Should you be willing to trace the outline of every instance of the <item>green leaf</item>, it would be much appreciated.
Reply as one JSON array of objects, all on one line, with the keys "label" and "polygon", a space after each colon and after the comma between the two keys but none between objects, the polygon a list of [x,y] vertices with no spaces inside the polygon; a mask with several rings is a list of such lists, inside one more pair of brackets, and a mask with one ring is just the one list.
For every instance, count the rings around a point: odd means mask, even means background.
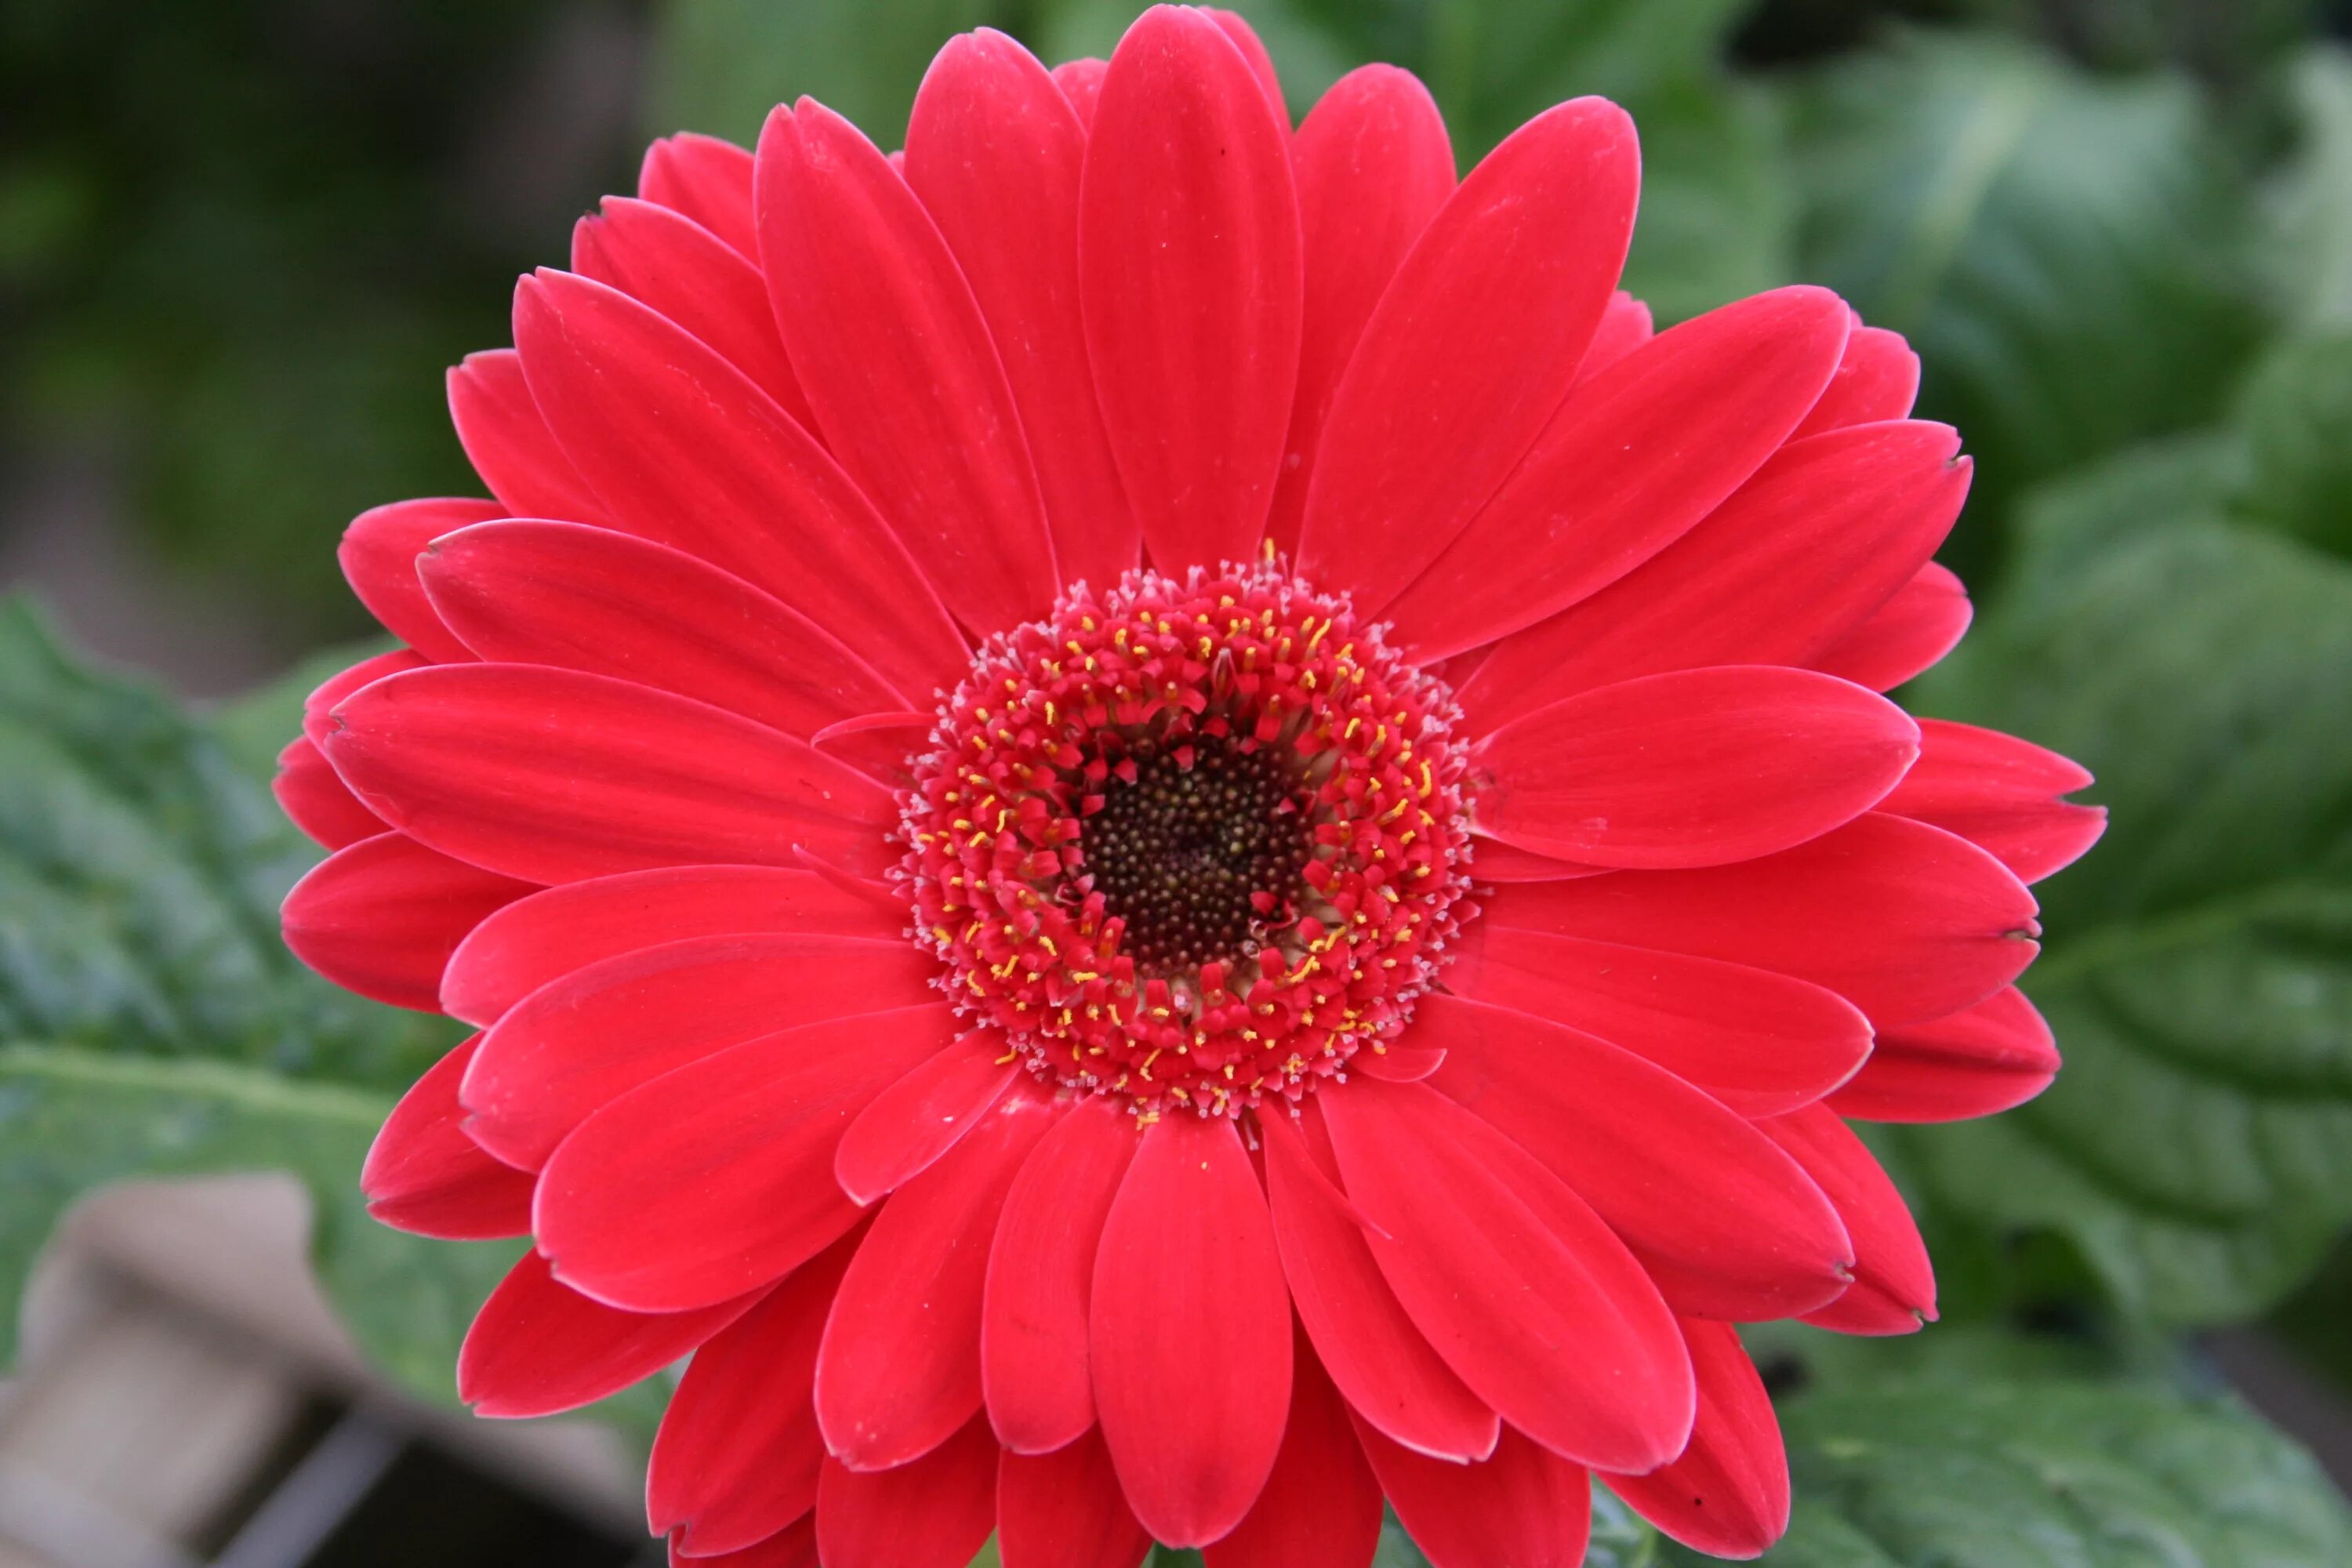
[{"label": "green leaf", "polygon": [[1640,212],[1623,285],[1648,302],[1662,327],[1734,300],[1787,283],[1794,278],[1795,191],[1788,168],[1780,100],[1753,84],[1696,76],[1658,85],[1631,104],[1640,132],[1643,174]]},{"label": "green leaf", "polygon": [[[1820,1394],[1798,1401],[1783,1415],[1797,1501],[1790,1536],[1760,1561],[1773,1568],[2305,1568],[2352,1561],[2352,1519],[2309,1457],[2226,1400],[2189,1399],[2153,1386],[2047,1383],[1901,1385]],[[1714,1561],[1672,1547],[1664,1560],[1692,1564]]]},{"label": "green leaf", "polygon": [[2237,423],[2245,445],[2242,482],[2234,502],[2241,516],[2345,556],[2352,556],[2352,321],[2281,342],[2257,367],[2241,400]]},{"label": "green leaf", "polygon": [[[2127,462],[2035,511],[2021,575],[2037,584],[1920,687],[1924,710],[2011,731],[2074,755],[2100,776],[2093,795],[2112,810],[2108,837],[2084,863],[2041,888],[2048,948],[2024,986],[2051,1019],[2067,1065],[2047,1094],[2006,1116],[1952,1127],[1888,1130],[1887,1142],[1931,1203],[2003,1230],[2054,1229],[2078,1245],[2122,1304],[2168,1322],[2213,1322],[2247,1317],[2291,1289],[2352,1213],[2352,565],[2203,514],[2197,486],[2184,486],[2168,510]],[[2216,448],[2184,467],[2217,489]]]},{"label": "green leaf", "polygon": [[931,58],[951,35],[982,25],[1003,25],[1003,6],[986,0],[866,0],[857,5],[755,0],[669,0],[660,11],[649,97],[649,129],[655,135],[692,129],[751,145],[771,107],[810,94],[851,120],[885,149],[899,147],[916,89]]},{"label": "green leaf", "polygon": [[[1987,38],[1919,34],[1828,68],[1794,92],[1794,165],[1804,184],[1801,275],[1841,289],[1872,321],[1906,333],[1927,365],[1922,412],[1957,424],[1978,457],[1977,516],[1997,515],[2021,487],[2148,437],[2211,419],[2264,324],[2243,252],[2247,205],[2193,88],[2170,75],[2095,79],[2020,45]],[[1955,541],[1962,554],[1991,552],[1999,531],[1978,527]]]},{"label": "green leaf", "polygon": [[2336,45],[2312,47],[2293,69],[2288,91],[2299,122],[2299,143],[2294,156],[2273,180],[2267,194],[2274,237],[2265,251],[2275,280],[2291,303],[2294,319],[2307,325],[2352,326],[2352,53]]},{"label": "green leaf", "polygon": [[[400,1236],[365,1217],[355,1183],[367,1143],[396,1094],[456,1037],[449,1021],[398,1012],[350,996],[304,971],[279,942],[275,911],[287,888],[317,858],[217,738],[148,689],[78,666],[24,602],[0,600],[0,1307],[10,1321],[25,1276],[59,1212],[85,1190],[122,1177],[285,1169],[305,1180],[314,1197],[320,1275],[364,1349],[414,1389],[446,1399],[457,1341],[469,1312],[515,1249],[456,1246]],[[278,692],[278,738],[293,732],[288,692]],[[274,751],[256,717],[251,752]]]}]

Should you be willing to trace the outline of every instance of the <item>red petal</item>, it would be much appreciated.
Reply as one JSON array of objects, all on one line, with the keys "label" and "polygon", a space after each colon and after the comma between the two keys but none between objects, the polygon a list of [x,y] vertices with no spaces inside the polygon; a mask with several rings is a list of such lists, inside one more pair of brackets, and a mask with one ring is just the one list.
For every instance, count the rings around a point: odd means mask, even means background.
[{"label": "red petal", "polygon": [[1480,839],[1475,843],[1474,874],[1481,882],[1496,883],[1561,880],[1601,874],[1602,868],[1558,860],[1493,839]]},{"label": "red petal", "polygon": [[1416,1037],[1445,1043],[1448,1058],[1429,1084],[1510,1137],[1567,1183],[1630,1247],[1671,1304],[1681,1312],[1742,1321],[1770,1320],[1821,1306],[1843,1289],[1853,1252],[1834,1209],[1801,1167],[1739,1116],[1662,1068],[1594,1037],[1526,1014],[1441,995],[1423,998],[1413,1024]]},{"label": "red petal", "polygon": [[1051,75],[1069,101],[1083,128],[1091,126],[1108,62],[1098,58],[1084,57],[1065,62],[1053,68]]},{"label": "red petal", "polygon": [[1639,182],[1638,149],[1631,118],[1612,103],[1591,97],[1556,106],[1522,126],[1485,158],[1431,219],[1379,300],[1333,394],[1306,504],[1298,551],[1300,571],[1327,588],[1351,590],[1358,609],[1369,621],[1455,537],[1518,464],[1559,405],[1608,304],[1626,253]]},{"label": "red petal", "polygon": [[1148,11],[1124,35],[1108,68],[1084,171],[1079,205],[1079,274],[1087,341],[1105,426],[1152,563],[1165,571],[1254,557],[1277,477],[1297,363],[1302,290],[1299,220],[1289,165],[1286,126],[1277,121],[1246,60],[1212,17],[1165,5]]},{"label": "red petal", "polygon": [[1652,557],[1731,495],[1785,439],[1833,371],[1848,329],[1845,305],[1827,290],[1800,287],[1777,290],[1718,309],[1662,333],[1575,390],[1499,491],[1391,605],[1398,643],[1423,662],[1490,642],[1579,602]]},{"label": "red petal", "polygon": [[1885,1033],[1864,1068],[1828,1102],[1841,1115],[1863,1120],[1906,1122],[1946,1121],[1995,1114],[2032,1099],[2050,1084],[2061,1064],[2050,1027],[2024,994],[2012,985],[1958,1013]]},{"label": "red petal", "polygon": [[1022,1163],[1059,1113],[1053,1103],[1034,1093],[1008,1098],[933,1167],[889,1196],[843,1281],[820,1353],[815,1384],[816,1415],[832,1455],[855,1470],[882,1469],[903,1464],[937,1447],[982,1407],[981,1350],[983,1285],[992,1238],[1007,1193]]},{"label": "red petal", "polygon": [[1000,1461],[997,1495],[998,1545],[1003,1568],[1134,1568],[1150,1548],[1150,1539],[1127,1506],[1100,1435],[1090,1432],[1054,1452],[1031,1456],[1007,1450]]},{"label": "red petal", "polygon": [[1850,335],[1835,375],[1791,438],[1797,439],[1847,426],[1906,418],[1914,405],[1920,378],[1920,362],[1899,333],[1883,329],[1857,327]]},{"label": "red petal", "polygon": [[1927,720],[1921,721],[1922,748],[1918,762],[1883,804],[1885,811],[1943,827],[1990,852],[2026,883],[2034,882],[2069,865],[2090,847],[2105,829],[2105,809],[2066,803],[2059,797],[2092,784],[2090,773],[2057,753],[2002,732],[1943,721]]},{"label": "red petal", "polygon": [[[1778,1114],[1813,1102],[1853,1077],[1872,1052],[1872,1032],[1867,1018],[1834,992],[1769,971],[1680,954],[1539,933],[1481,921],[1460,938],[1444,984],[1456,994],[1531,1014],[1606,1039],[1659,1065],[1745,1116]],[[1425,1044],[1419,1033],[1406,1034],[1409,1047]]]},{"label": "red petal", "polygon": [[1966,461],[1953,462],[1958,437],[1946,426],[1913,423],[1866,426],[1785,447],[1689,531],[1619,581],[1555,616],[1505,639],[1458,692],[1474,728],[1493,727],[1553,700],[1612,682],[1669,670],[1725,664],[1803,664],[1885,602],[1941,542],[1959,510],[1970,477]]},{"label": "red petal", "polygon": [[986,321],[1027,435],[1063,579],[1106,587],[1140,559],[1140,531],[1128,504],[1097,406],[1078,302],[1077,234],[1078,190],[1087,139],[1082,122],[1045,69],[1013,39],[984,27],[950,41],[934,61],[917,97],[908,132],[907,180],[945,237]]},{"label": "red petal", "polygon": [[320,846],[332,851],[384,833],[387,826],[344,785],[317,747],[306,736],[298,736],[280,751],[271,789],[281,808],[299,829]]},{"label": "red petal", "polygon": [[1612,295],[1604,315],[1577,368],[1576,384],[1580,385],[1648,342],[1654,334],[1654,316],[1646,303],[1621,289]]},{"label": "red petal", "polygon": [[448,1239],[486,1239],[525,1235],[529,1230],[533,1177],[493,1159],[465,1133],[457,1088],[480,1040],[478,1035],[461,1043],[419,1078],[394,1108],[372,1144],[359,1178],[372,1216],[397,1229]]},{"label": "red petal", "polygon": [[1276,119],[1286,131],[1290,127],[1289,116],[1275,63],[1262,40],[1244,17],[1232,10],[1205,6],[1200,8],[1224,34],[1241,54],[1257,79]]},{"label": "red petal", "polygon": [[1268,535],[1286,552],[1296,548],[1318,441],[1337,386],[1376,303],[1409,249],[1455,186],[1455,163],[1443,119],[1426,89],[1409,72],[1377,63],[1350,71],[1328,89],[1297,131],[1292,152],[1301,219],[1306,285],[1297,384]]},{"label": "red petal", "polygon": [[605,197],[599,216],[583,218],[574,228],[572,270],[635,298],[728,358],[804,428],[813,425],[808,402],[787,357],[771,307],[764,279],[754,263],[706,227],[667,206],[625,197]]},{"label": "red petal", "polygon": [[846,1130],[835,1156],[835,1175],[843,1188],[859,1205],[871,1205],[930,1167],[960,1142],[1006,1094],[1024,1069],[1003,1032],[982,1028],[963,1037],[940,1057],[921,1065],[879,1094]]},{"label": "red petal", "polygon": [[981,1340],[982,1382],[992,1426],[1009,1452],[1029,1454],[1060,1448],[1094,1424],[1095,1410],[1087,1341],[1092,1279],[1103,1226],[1138,1143],[1133,1120],[1111,1101],[1097,1097],[1081,1101],[1043,1139],[1015,1179],[998,1224],[987,1269]]},{"label": "red petal", "polygon": [[573,1409],[617,1392],[678,1361],[742,1315],[758,1299],[756,1292],[684,1312],[651,1314],[615,1310],[573,1290],[553,1278],[546,1259],[531,1252],[517,1262],[476,1316],[458,1355],[458,1394],[480,1416],[533,1417]]},{"label": "red petal", "polygon": [[1959,578],[1938,563],[1930,562],[1866,621],[1810,660],[1812,667],[1878,690],[1893,689],[1937,663],[1958,643],[1972,619],[1972,608]]},{"label": "red petal", "polygon": [[545,665],[621,678],[719,707],[803,738],[842,720],[898,705],[893,689],[864,662],[806,617],[749,584],[680,551],[634,535],[559,522],[512,520],[471,528],[440,541],[417,566],[436,610],[470,649],[493,661]]},{"label": "red petal", "polygon": [[[527,1168],[538,1167],[572,1130],[595,1110],[656,1077],[721,1049],[797,1026],[905,1008],[931,1016],[930,962],[907,942],[801,934],[703,937],[630,952],[587,966],[532,994],[490,1029],[462,1089],[472,1136],[502,1160]],[[945,1030],[935,1043],[943,1046],[960,1031]]]},{"label": "red petal", "polygon": [[751,1546],[737,1551],[713,1555],[690,1555],[682,1551],[676,1542],[671,1542],[667,1558],[671,1568],[819,1568],[813,1512]]},{"label": "red petal", "polygon": [[1360,1422],[1358,1430],[1367,1456],[1405,1531],[1433,1568],[1580,1568],[1589,1537],[1591,1493],[1587,1470],[1548,1452],[1515,1431],[1506,1429],[1492,1459],[1465,1467],[1428,1458],[1389,1442]]},{"label": "red petal", "polygon": [[698,1558],[751,1548],[806,1514],[814,1505],[824,1450],[810,1394],[820,1339],[835,1290],[861,1237],[853,1234],[796,1270],[753,1308],[697,1351],[666,1411],[650,1456],[646,1485],[649,1528]]},{"label": "red petal", "polygon": [[455,427],[469,460],[509,515],[530,515],[602,524],[607,513],[604,501],[554,438],[525,378],[518,353],[510,349],[473,353],[448,372],[446,391]]},{"label": "red petal", "polygon": [[887,835],[898,817],[893,797],[874,781],[798,740],[718,709],[623,680],[538,666],[470,664],[415,670],[376,682],[344,700],[323,749],[341,777],[378,815],[415,837],[451,855],[537,882],[554,883],[667,866],[703,863],[793,864],[794,844],[803,844],[858,871],[879,872],[897,859]]},{"label": "red petal", "polygon": [[1919,727],[1895,705],[1861,687],[1814,672],[1769,665],[1734,665],[1648,676],[1562,699],[1502,726],[1474,748],[1473,822],[1480,832],[1541,854],[1602,867],[1667,869],[1751,859],[1803,843],[1858,816],[1895,788],[1919,752]]},{"label": "red petal", "polygon": [[337,984],[372,999],[422,1011],[437,1012],[439,983],[451,952],[478,922],[492,911],[534,889],[530,884],[494,874],[433,850],[399,833],[384,832],[339,850],[308,872],[287,896],[281,916],[284,939],[298,958]]},{"label": "red petal", "polygon": [[1486,918],[1496,924],[1722,959],[1797,976],[1847,996],[1882,1030],[1964,1008],[2009,983],[2032,960],[2038,931],[2032,897],[1999,862],[1953,834],[1874,812],[1804,846],[1739,865],[1681,871],[1628,874],[1499,888],[1486,904]]},{"label": "red petal", "polygon": [[829,455],[769,396],[716,352],[635,300],[587,279],[543,270],[518,289],[514,325],[535,394],[559,439],[610,500],[614,525],[687,551],[763,588],[831,632],[890,681],[902,699],[961,677],[969,661],[965,643],[906,547]]},{"label": "red petal", "polygon": [[1730,1324],[1687,1319],[1681,1323],[1691,1352],[1698,1387],[1698,1412],[1690,1446],[1678,1459],[1644,1477],[1608,1476],[1607,1484],[1637,1512],[1675,1540],[1714,1556],[1746,1560],[1759,1555],[1786,1531],[1791,1505],[1789,1467],[1777,1419],[1761,1379]]},{"label": "red petal", "polygon": [[1870,1334],[1907,1333],[1936,1316],[1934,1278],[1927,1253],[1903,1197],[1864,1144],[1831,1108],[1816,1106],[1756,1124],[1800,1162],[1836,1205],[1853,1238],[1856,1257],[1853,1285],[1833,1303],[1802,1316],[1804,1321],[1840,1331]]},{"label": "red petal", "polygon": [[638,194],[643,199],[677,210],[719,237],[746,258],[756,260],[758,252],[752,220],[753,158],[749,152],[724,140],[686,132],[656,141],[647,150],[640,172]]},{"label": "red petal", "polygon": [[1427,1086],[1360,1079],[1319,1099],[1350,1197],[1383,1233],[1366,1233],[1371,1252],[1415,1323],[1469,1388],[1509,1423],[1563,1457],[1645,1470],[1678,1453],[1688,1435],[1693,1402],[1688,1359],[1673,1320],[1642,1267],[1572,1191],[1499,1131]]},{"label": "red petal", "polygon": [[983,1419],[975,1418],[952,1438],[916,1461],[887,1470],[856,1473],[828,1458],[820,1479],[816,1515],[819,1552],[825,1568],[965,1568],[985,1542],[994,1522],[999,1452]]},{"label": "red petal", "polygon": [[372,614],[396,637],[437,662],[465,662],[475,656],[445,627],[439,615],[427,600],[418,576],[416,558],[434,539],[460,528],[506,515],[498,503],[467,500],[436,499],[397,502],[363,512],[348,527],[337,552],[346,580]]},{"label": "red petal", "polygon": [[1102,1429],[1130,1507],[1155,1539],[1171,1545],[1201,1545],[1230,1531],[1255,1501],[1274,1465],[1290,1398],[1291,1334],[1287,1300],[1264,1194],[1231,1121],[1186,1115],[1156,1122],[1147,1130],[1108,1215],[1093,1278],[1089,1321],[1092,1373]]},{"label": "red petal", "polygon": [[565,1283],[615,1305],[646,1311],[680,1310],[728,1299],[789,1273],[845,1234],[861,1213],[830,1180],[831,1157],[842,1128],[881,1086],[941,1044],[952,1026],[942,1008],[844,1019],[781,1031],[694,1061],[614,1100],[582,1123],[548,1161],[538,1188],[534,1216],[538,1244]]},{"label": "red petal", "polygon": [[344,699],[374,681],[393,674],[427,667],[430,662],[410,649],[403,647],[363,659],[330,677],[305,699],[302,723],[304,736],[320,747],[336,727],[332,715]]},{"label": "red petal", "polygon": [[1381,1489],[1365,1459],[1340,1395],[1304,1346],[1295,1349],[1291,1406],[1275,1468],[1255,1506],[1232,1532],[1204,1548],[1204,1568],[1367,1568],[1379,1544],[1383,1510]]},{"label": "red petal", "polygon": [[908,185],[853,125],[806,98],[795,110],[773,112],[761,139],[756,204],[772,306],[828,447],[923,563],[929,579],[968,628],[983,635],[1041,616],[1052,606],[1058,582],[1034,473],[1013,395],[981,311],[951,254]]},{"label": "red petal", "polygon": [[733,934],[802,933],[889,939],[902,934],[906,916],[810,871],[778,868],[712,866],[671,868],[598,879],[541,890],[496,912],[475,927],[452,956],[442,978],[441,1005],[450,1015],[486,1028],[538,987],[604,959],[688,938]]},{"label": "red petal", "polygon": [[1266,1151],[1266,1176],[1275,1229],[1291,1296],[1322,1365],[1361,1417],[1401,1444],[1455,1462],[1484,1458],[1494,1450],[1498,1418],[1467,1389],[1416,1328],[1381,1274],[1358,1222],[1337,1192],[1338,1173],[1316,1115],[1297,1124],[1278,1112],[1259,1117]]}]

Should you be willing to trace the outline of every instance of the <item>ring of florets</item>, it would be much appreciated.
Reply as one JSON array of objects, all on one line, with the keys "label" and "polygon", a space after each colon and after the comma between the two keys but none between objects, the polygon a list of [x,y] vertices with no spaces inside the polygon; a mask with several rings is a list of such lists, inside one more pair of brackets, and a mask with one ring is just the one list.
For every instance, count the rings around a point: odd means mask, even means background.
[{"label": "ring of florets", "polygon": [[1120,1096],[1146,1119],[1177,1109],[1231,1116],[1270,1100],[1295,1101],[1363,1049],[1381,1051],[1402,1026],[1469,908],[1462,757],[1451,690],[1359,624],[1345,596],[1317,593],[1271,560],[1173,577],[1138,569],[1104,595],[1074,586],[1047,617],[992,638],[944,705],[904,803],[902,871],[919,939],[942,960],[941,985],[963,1011],[1000,1028],[1032,1071],[1061,1089]]}]

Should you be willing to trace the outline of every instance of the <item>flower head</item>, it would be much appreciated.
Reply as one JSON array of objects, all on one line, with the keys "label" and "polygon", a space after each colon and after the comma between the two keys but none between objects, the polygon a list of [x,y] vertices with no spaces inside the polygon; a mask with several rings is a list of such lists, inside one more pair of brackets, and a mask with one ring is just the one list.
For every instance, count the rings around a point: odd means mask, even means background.
[{"label": "flower head", "polygon": [[1783,1528],[1789,1485],[1769,1402],[1731,1323],[1790,1317],[1855,1333],[1907,1332],[1934,1313],[1933,1276],[1902,1201],[1845,1121],[1988,1114],[2037,1093],[2057,1067],[2047,1030],[2011,984],[2034,953],[2032,881],[2085,849],[2101,826],[2073,764],[2011,737],[1911,718],[1882,695],[1943,655],[1967,626],[1966,595],[1932,560],[1969,484],[1953,431],[1909,417],[1916,362],[1823,289],[1777,289],[1661,331],[1617,285],[1639,184],[1632,122],[1596,99],[1538,115],[1458,182],[1442,121],[1418,82],[1381,66],[1344,77],[1293,132],[1257,41],[1228,14],[1159,6],[1103,61],[1047,69],[992,32],[951,41],[923,82],[901,164],[817,103],[777,109],[753,153],[692,135],[656,144],[639,188],[579,226],[571,268],[522,279],[512,348],[475,355],[450,374],[457,432],[494,500],[396,502],[359,518],[342,546],[352,584],[404,646],[328,681],[283,760],[279,798],[332,854],[288,900],[289,942],[352,990],[478,1026],[394,1111],[363,1176],[379,1217],[425,1235],[533,1241],[475,1322],[458,1379],[483,1414],[535,1415],[585,1403],[692,1354],[653,1453],[648,1510],[678,1563],[956,1568],[995,1530],[1005,1563],[1130,1568],[1150,1539],[1205,1546],[1213,1568],[1368,1561],[1387,1500],[1439,1568],[1578,1559],[1594,1472],[1669,1533],[1713,1552],[1753,1555]]}]

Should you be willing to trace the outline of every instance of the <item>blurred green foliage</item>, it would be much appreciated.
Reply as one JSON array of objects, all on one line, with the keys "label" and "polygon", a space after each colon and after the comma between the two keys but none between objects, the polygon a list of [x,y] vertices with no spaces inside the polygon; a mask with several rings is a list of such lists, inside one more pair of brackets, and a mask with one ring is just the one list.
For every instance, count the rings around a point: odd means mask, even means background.
[{"label": "blurred green foliage", "polygon": [[[1958,424],[1979,464],[1969,511],[1947,553],[1979,597],[1977,634],[1912,695],[1922,710],[2010,728],[2085,761],[2116,826],[2094,858],[2044,887],[2050,952],[2028,981],[2070,1059],[2049,1095],[2007,1118],[1879,1138],[1935,1241],[1948,1323],[1906,1346],[1762,1341],[1812,1391],[1789,1406],[1808,1511],[1776,1563],[1862,1564],[2338,1563],[2352,1550],[2301,1458],[2201,1392],[2168,1330],[2262,1320],[2352,1390],[2341,1329],[2352,1311],[2352,5],[2265,0],[1237,0],[1279,62],[1297,113],[1355,63],[1387,58],[1421,73],[1444,107],[1465,164],[1549,101],[1601,91],[1633,110],[1644,140],[1644,204],[1627,281],[1669,321],[1781,281],[1827,282],[1923,353],[1922,414]],[[955,29],[1003,26],[1051,59],[1109,49],[1136,0],[665,0],[619,5],[148,0],[114,7],[21,0],[0,14],[0,459],[20,471],[63,450],[111,473],[143,535],[304,645],[360,626],[331,549],[345,519],[378,500],[472,486],[446,426],[438,373],[467,350],[499,343],[511,274],[562,257],[569,217],[628,178],[640,135],[691,127],[749,141],[771,104],[812,92],[895,146],[928,57]],[[270,904],[304,859],[254,783],[306,678],[209,725],[68,662],[22,611],[0,619],[0,1295],[64,1201],[107,1175],[284,1163],[321,1194],[321,1270],[376,1352],[422,1382],[446,1376],[450,1331],[498,1259],[391,1237],[360,1219],[348,1180],[373,1116],[439,1037],[299,974],[270,936]],[[636,111],[573,120],[562,159],[530,128],[574,110],[582,38],[643,43]],[[1594,1559],[1624,1568],[1681,1561],[1620,1511],[1603,1508]]]}]

